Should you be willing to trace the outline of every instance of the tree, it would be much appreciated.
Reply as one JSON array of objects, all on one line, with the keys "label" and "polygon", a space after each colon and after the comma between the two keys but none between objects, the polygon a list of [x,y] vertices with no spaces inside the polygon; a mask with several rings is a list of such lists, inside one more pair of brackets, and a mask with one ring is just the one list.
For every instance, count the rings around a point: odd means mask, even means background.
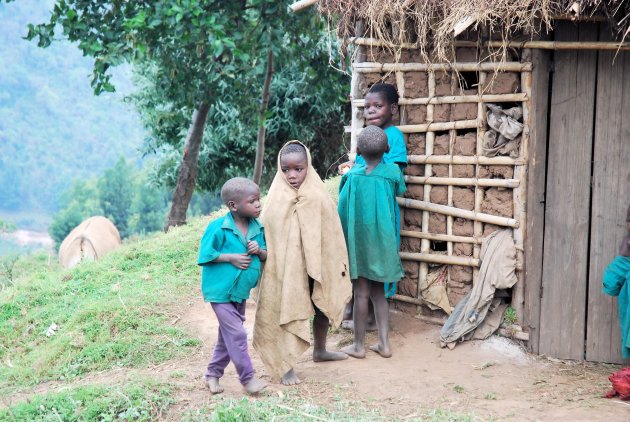
[{"label": "tree", "polygon": [[130,220],[130,230],[134,233],[145,234],[157,231],[161,229],[167,209],[168,200],[166,191],[151,183],[145,172],[138,183],[132,208],[133,214]]},{"label": "tree", "polygon": [[100,205],[105,217],[109,218],[117,228],[122,238],[129,237],[129,222],[132,212],[131,207],[135,193],[134,174],[134,169],[122,156],[114,167],[105,171],[103,175],[98,181]]},{"label": "tree", "polygon": [[110,67],[125,61],[152,61],[155,65],[160,90],[178,107],[193,111],[174,192],[172,205],[165,228],[184,222],[186,209],[195,185],[198,155],[209,108],[217,99],[217,94],[227,89],[239,90],[241,73],[259,69],[259,55],[266,55],[267,46],[272,46],[273,24],[279,11],[285,4],[270,0],[246,0],[234,1],[212,0],[137,0],[132,2],[121,0],[56,0],[49,23],[30,25],[27,38],[37,40],[39,46],[46,47],[55,40],[55,30],[58,25],[63,28],[63,35],[71,41],[75,41],[84,54],[94,58],[94,73],[92,83],[96,93],[114,90],[111,80]]}]

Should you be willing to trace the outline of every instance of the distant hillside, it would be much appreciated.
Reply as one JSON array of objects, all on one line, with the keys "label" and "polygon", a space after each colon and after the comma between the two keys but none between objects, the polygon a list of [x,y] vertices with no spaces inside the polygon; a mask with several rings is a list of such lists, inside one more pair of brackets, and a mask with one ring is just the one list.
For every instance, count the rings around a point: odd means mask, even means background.
[{"label": "distant hillside", "polygon": [[38,48],[35,42],[24,41],[28,23],[38,23],[46,20],[52,1],[21,0],[7,4],[0,3],[0,102],[0,211],[24,212],[38,210],[48,214],[56,209],[60,192],[71,185],[73,178],[95,176],[113,165],[121,155],[133,160],[138,159],[136,151],[145,135],[139,117],[131,107],[122,101],[123,96],[131,91],[130,69],[120,70],[114,80],[119,92],[95,97],[90,86],[91,60],[83,57],[77,47],[69,43],[57,43],[46,49]]}]

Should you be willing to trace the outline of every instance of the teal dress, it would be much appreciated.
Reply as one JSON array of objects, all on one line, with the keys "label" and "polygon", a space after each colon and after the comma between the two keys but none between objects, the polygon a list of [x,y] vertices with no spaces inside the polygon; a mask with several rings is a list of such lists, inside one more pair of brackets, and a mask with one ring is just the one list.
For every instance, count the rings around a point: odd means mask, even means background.
[{"label": "teal dress", "polygon": [[248,268],[243,271],[229,262],[212,262],[222,254],[229,253],[247,253],[247,240],[255,240],[261,249],[266,250],[263,225],[256,219],[250,217],[247,236],[243,235],[237,227],[230,212],[223,217],[218,218],[209,224],[201,240],[198,258],[198,265],[202,266],[202,293],[205,301],[217,303],[241,302],[249,298],[250,290],[256,286],[261,274],[261,262],[258,255],[251,255],[252,260]]},{"label": "teal dress", "polygon": [[[405,145],[403,133],[395,126],[390,126],[384,130],[387,136],[390,148],[389,152],[383,155],[383,162],[397,164],[401,172],[403,172],[408,163],[406,144]],[[397,243],[400,248],[400,229],[401,225],[400,218],[400,211],[397,202],[395,206]],[[385,289],[386,297],[392,297],[396,291],[396,282],[394,282],[385,284]],[[359,164],[366,165],[365,161],[360,155],[356,155],[355,164]]]},{"label": "teal dress", "polygon": [[341,180],[338,206],[338,210],[348,250],[351,280],[361,277],[374,281],[385,283],[396,282],[404,275],[397,245],[399,235],[396,223],[396,196],[404,193],[406,189],[403,176],[397,165],[390,163],[381,163],[366,176],[366,165],[355,165]]},{"label": "teal dress", "polygon": [[618,256],[608,265],[604,273],[603,280],[603,293],[613,296],[618,296],[618,304],[619,320],[621,328],[622,346],[622,356],[625,360],[630,358],[630,257]]}]

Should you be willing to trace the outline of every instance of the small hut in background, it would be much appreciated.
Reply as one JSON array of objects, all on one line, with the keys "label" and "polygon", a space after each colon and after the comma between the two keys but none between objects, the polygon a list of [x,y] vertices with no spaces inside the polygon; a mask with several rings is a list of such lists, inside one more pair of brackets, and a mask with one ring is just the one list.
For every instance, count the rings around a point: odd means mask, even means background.
[{"label": "small hut in background", "polygon": [[602,271],[615,255],[625,231],[625,213],[630,201],[630,117],[630,46],[622,42],[630,24],[630,2],[617,0],[568,1],[552,0],[493,1],[454,0],[447,2],[419,0],[307,0],[296,3],[295,8],[318,2],[319,11],[335,26],[344,48],[352,57],[352,87],[351,154],[363,122],[364,95],[372,84],[382,81],[396,85],[400,96],[399,126],[407,142],[409,165],[405,173],[408,191],[399,201],[402,212],[401,255],[406,273],[394,298],[429,320],[448,313],[475,284],[482,238],[502,227],[512,230],[517,252],[517,283],[511,291],[500,292],[516,311],[517,324],[511,327],[512,335],[528,341],[531,351],[566,359],[612,362],[621,362],[616,300],[601,294]]}]

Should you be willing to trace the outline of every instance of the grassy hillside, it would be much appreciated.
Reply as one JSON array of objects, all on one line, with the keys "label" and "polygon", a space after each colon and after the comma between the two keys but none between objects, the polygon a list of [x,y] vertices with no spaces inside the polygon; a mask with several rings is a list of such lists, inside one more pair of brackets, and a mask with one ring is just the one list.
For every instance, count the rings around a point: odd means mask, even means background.
[{"label": "grassy hillside", "polygon": [[[23,258],[16,263],[14,281],[0,293],[0,337],[2,341],[0,361],[7,363],[0,367],[0,395],[10,394],[28,386],[50,380],[67,380],[115,367],[143,367],[189,353],[199,343],[196,338],[171,325],[173,310],[190,300],[196,293],[199,282],[199,270],[195,264],[199,240],[208,218],[197,218],[187,225],[164,234],[160,233],[125,245],[99,262],[83,264],[69,271],[64,270],[52,259],[45,255]],[[59,328],[49,338],[46,333],[53,323]]]}]

